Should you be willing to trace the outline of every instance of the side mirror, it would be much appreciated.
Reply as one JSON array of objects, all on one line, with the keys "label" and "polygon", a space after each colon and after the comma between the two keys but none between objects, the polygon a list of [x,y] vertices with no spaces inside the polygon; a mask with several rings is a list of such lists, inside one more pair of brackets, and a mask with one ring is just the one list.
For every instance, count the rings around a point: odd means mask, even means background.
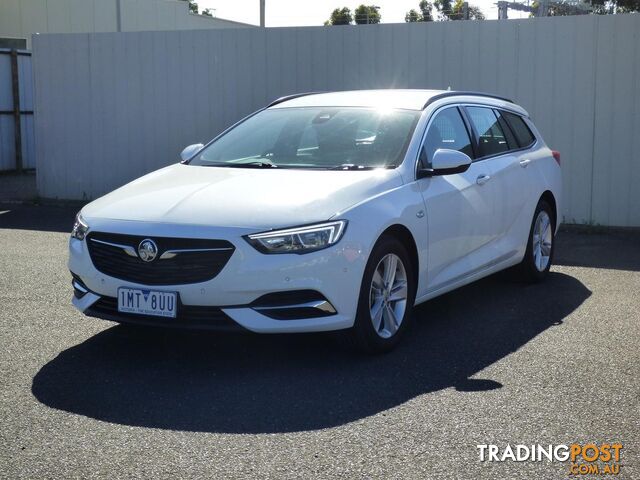
[{"label": "side mirror", "polygon": [[187,147],[181,152],[180,156],[183,162],[184,161],[188,160],[191,158],[205,146],[201,143],[197,143],[199,144],[194,144]]},{"label": "side mirror", "polygon": [[468,169],[472,162],[471,158],[465,154],[456,150],[444,149],[437,149],[434,154],[431,160],[431,164],[432,168],[428,169],[419,169],[417,173],[417,178],[423,178],[432,176],[453,174],[465,172]]}]

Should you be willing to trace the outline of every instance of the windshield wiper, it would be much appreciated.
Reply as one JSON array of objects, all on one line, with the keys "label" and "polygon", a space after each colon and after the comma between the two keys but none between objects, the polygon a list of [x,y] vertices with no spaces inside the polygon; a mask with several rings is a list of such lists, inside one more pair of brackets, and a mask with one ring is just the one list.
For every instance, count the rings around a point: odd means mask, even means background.
[{"label": "windshield wiper", "polygon": [[249,162],[234,163],[228,162],[208,162],[198,166],[216,167],[239,168],[279,168],[278,165],[271,163],[267,162],[255,161]]},{"label": "windshield wiper", "polygon": [[329,167],[328,170],[364,170],[371,169],[372,167],[360,165],[352,164],[343,164],[332,167]]},{"label": "windshield wiper", "polygon": [[278,165],[272,163],[259,161],[251,161],[253,162],[230,163],[224,164],[229,167],[248,168],[278,168]]},{"label": "windshield wiper", "polygon": [[370,166],[351,164],[344,164],[331,167],[327,170],[350,170],[354,171],[361,170],[370,170],[374,169],[381,168],[391,169],[396,168],[396,165],[390,164],[392,165],[378,165]]}]

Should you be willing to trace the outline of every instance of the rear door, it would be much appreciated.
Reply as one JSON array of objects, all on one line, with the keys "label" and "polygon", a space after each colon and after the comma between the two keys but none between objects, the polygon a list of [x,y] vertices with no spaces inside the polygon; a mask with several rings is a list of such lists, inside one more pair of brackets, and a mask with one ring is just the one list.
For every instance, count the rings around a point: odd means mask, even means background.
[{"label": "rear door", "polygon": [[530,195],[531,183],[527,177],[527,168],[529,160],[519,146],[517,139],[504,117],[504,112],[490,107],[480,106],[467,106],[466,111],[477,136],[480,161],[487,163],[491,172],[496,198],[496,202],[494,207],[495,225],[497,235],[500,240],[499,244],[500,256],[508,256],[514,246],[508,237],[523,210]]}]

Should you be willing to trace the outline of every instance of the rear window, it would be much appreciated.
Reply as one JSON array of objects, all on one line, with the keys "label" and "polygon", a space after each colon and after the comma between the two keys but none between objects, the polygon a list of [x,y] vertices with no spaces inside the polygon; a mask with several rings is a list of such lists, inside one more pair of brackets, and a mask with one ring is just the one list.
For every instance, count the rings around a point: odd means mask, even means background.
[{"label": "rear window", "polygon": [[502,116],[510,126],[521,148],[526,147],[535,142],[535,138],[531,131],[524,121],[521,116],[505,111],[501,111]]}]

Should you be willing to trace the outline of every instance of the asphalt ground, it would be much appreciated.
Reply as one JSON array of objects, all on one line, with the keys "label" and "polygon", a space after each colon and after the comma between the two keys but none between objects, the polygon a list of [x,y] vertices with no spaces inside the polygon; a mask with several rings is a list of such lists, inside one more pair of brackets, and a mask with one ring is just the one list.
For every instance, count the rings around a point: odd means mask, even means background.
[{"label": "asphalt ground", "polygon": [[0,478],[295,478],[552,479],[596,477],[571,476],[568,462],[480,462],[477,445],[603,443],[623,443],[620,474],[610,478],[640,479],[640,233],[563,230],[557,239],[556,263],[547,282],[536,285],[515,284],[506,275],[496,275],[419,306],[414,327],[399,349],[385,356],[363,356],[339,349],[324,335],[257,336],[131,329],[81,315],[71,307],[70,276],[66,268],[67,242],[75,210],[62,208],[7,205],[0,210],[0,286]]}]

